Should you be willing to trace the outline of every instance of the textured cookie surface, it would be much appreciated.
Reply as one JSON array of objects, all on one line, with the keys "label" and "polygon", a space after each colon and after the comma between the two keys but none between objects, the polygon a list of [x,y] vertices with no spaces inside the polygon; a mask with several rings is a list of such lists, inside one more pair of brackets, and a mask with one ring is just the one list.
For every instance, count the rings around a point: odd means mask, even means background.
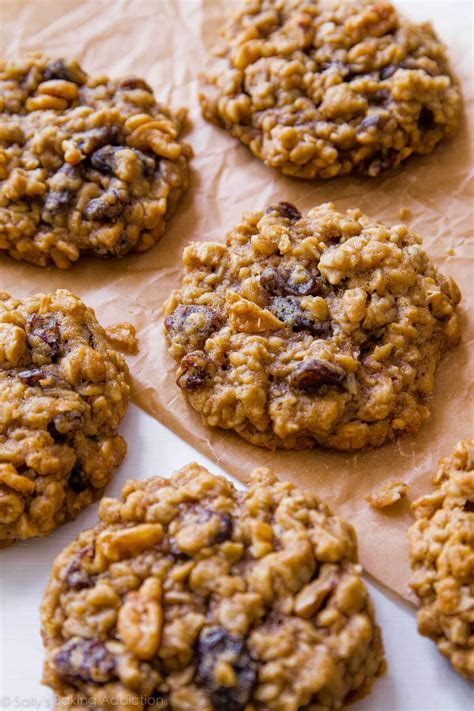
[{"label": "textured cookie surface", "polygon": [[474,682],[474,440],[460,441],[451,456],[441,461],[434,483],[437,487],[434,492],[419,499],[413,506],[417,521],[409,530],[410,557],[413,572],[411,586],[421,602],[417,617],[419,633],[434,639],[441,653],[447,656],[455,670]]},{"label": "textured cookie surface", "polygon": [[429,153],[442,138],[453,133],[457,124],[461,104],[459,88],[450,73],[445,50],[429,24],[417,25],[401,17],[389,2],[365,0],[246,0],[230,16],[207,68],[202,75],[200,99],[204,117],[228,130],[262,160],[286,174],[307,178],[328,178],[353,172],[373,176],[398,165],[413,153]]},{"label": "textured cookie surface", "polygon": [[356,536],[351,526],[335,516],[312,494],[300,492],[289,483],[279,483],[266,468],[253,472],[248,492],[238,491],[228,482],[193,463],[168,479],[158,478],[126,482],[121,500],[105,499],[101,502],[99,526],[85,532],[57,558],[42,606],[42,628],[46,651],[44,681],[75,710],[89,704],[104,710],[110,697],[124,699],[122,709],[164,708],[179,711],[271,711],[332,709],[367,691],[376,675],[383,670],[383,649],[370,602],[356,562]]},{"label": "textured cookie surface", "polygon": [[14,257],[43,266],[51,262],[66,269],[84,253],[105,257],[117,257],[151,248],[163,234],[180,196],[188,185],[188,162],[192,148],[179,140],[185,116],[185,111],[172,112],[156,101],[150,88],[144,80],[134,77],[112,80],[105,76],[88,76],[75,61],[34,56],[20,60],[0,62],[0,248]]},{"label": "textured cookie surface", "polygon": [[375,222],[356,209],[340,214],[331,203],[314,208],[304,217],[289,203],[278,203],[264,212],[247,213],[243,222],[230,232],[225,243],[194,243],[184,251],[185,272],[181,286],[166,303],[166,329],[171,354],[180,362],[176,381],[207,424],[234,430],[257,445],[289,448],[322,445],[347,450],[377,446],[404,432],[415,432],[428,415],[427,397],[432,392],[436,367],[442,352],[456,343],[459,337],[458,319],[454,310],[460,296],[453,279],[440,276],[421,247],[421,239],[401,224],[391,227]]},{"label": "textured cookie surface", "polygon": [[34,296],[20,301],[0,292],[0,545],[7,545],[15,540],[46,535],[64,521],[75,517],[79,511],[100,496],[126,452],[125,440],[117,434],[117,427],[125,412],[128,400],[128,370],[123,358],[108,345],[105,331],[98,323],[92,310],[87,308],[78,297],[64,290],[52,294]]}]

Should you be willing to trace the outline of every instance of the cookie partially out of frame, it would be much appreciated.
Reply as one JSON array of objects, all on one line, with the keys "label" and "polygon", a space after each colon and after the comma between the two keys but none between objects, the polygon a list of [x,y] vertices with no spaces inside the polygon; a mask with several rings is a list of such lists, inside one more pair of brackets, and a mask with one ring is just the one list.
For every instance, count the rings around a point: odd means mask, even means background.
[{"label": "cookie partially out of frame", "polygon": [[84,254],[106,257],[119,257],[128,253],[148,250],[160,239],[182,193],[188,186],[188,162],[192,152],[190,146],[180,140],[186,111],[170,111],[156,100],[150,87],[144,80],[136,77],[109,79],[106,75],[88,76],[74,60],[35,56],[23,59],[0,62],[0,249],[19,259],[43,266],[52,263],[61,268],[68,268]]},{"label": "cookie partially out of frame", "polygon": [[46,535],[63,522],[75,517],[78,512],[100,496],[125,455],[126,445],[117,428],[127,406],[129,393],[128,370],[123,357],[110,347],[104,330],[97,321],[93,311],[76,296],[65,290],[59,290],[52,294],[42,294],[20,300],[0,293],[0,545],[6,546],[16,540]]},{"label": "cookie partially out of frame", "polygon": [[461,107],[460,90],[450,71],[445,49],[429,24],[416,24],[401,16],[389,2],[368,0],[246,0],[235,7],[222,31],[222,36],[201,78],[200,100],[204,117],[227,130],[249,148],[255,156],[286,174],[306,178],[326,178],[353,173],[375,176],[398,165],[412,154],[429,154],[438,142],[455,131]]},{"label": "cookie partially out of frame", "polygon": [[381,638],[357,560],[354,528],[332,514],[316,496],[276,480],[266,468],[253,472],[248,491],[238,491],[226,479],[214,476],[196,464],[190,464],[169,479],[156,477],[127,483],[120,498],[101,501],[99,525],[82,533],[56,560],[42,605],[42,632],[46,650],[44,682],[53,689],[62,708],[78,709],[88,706],[104,710],[112,698],[121,700],[121,708],[215,711],[266,711],[335,709],[366,692],[384,666]]},{"label": "cookie partially out of frame", "polygon": [[225,243],[193,243],[184,251],[184,274],[181,285],[167,301],[165,326],[171,355],[178,361],[177,383],[207,424],[234,430],[252,443],[271,448],[313,447],[318,444],[347,451],[378,445],[406,432],[416,432],[429,414],[429,396],[433,389],[436,367],[443,352],[457,343],[460,331],[455,308],[461,296],[454,281],[439,274],[421,246],[421,239],[404,225],[386,226],[353,209],[341,214],[330,202],[310,210],[305,217],[291,204],[279,203],[262,212],[249,213],[228,235]]},{"label": "cookie partially out of frame", "polygon": [[441,460],[434,482],[436,487],[435,491],[420,498],[412,505],[417,521],[409,529],[410,559],[413,572],[411,586],[421,602],[417,617],[419,633],[434,639],[440,652],[448,658],[456,671],[474,682],[474,439],[459,442],[451,456]]}]

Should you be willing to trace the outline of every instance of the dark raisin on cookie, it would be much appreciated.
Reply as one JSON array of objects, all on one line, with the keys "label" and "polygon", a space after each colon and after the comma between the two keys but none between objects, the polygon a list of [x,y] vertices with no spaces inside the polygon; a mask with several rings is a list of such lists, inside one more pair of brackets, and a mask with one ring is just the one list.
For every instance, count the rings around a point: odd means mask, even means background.
[{"label": "dark raisin on cookie", "polygon": [[68,486],[76,493],[80,493],[88,488],[90,482],[90,478],[84,471],[79,463],[76,463],[70,473],[68,480]]},{"label": "dark raisin on cookie", "polygon": [[38,338],[49,347],[51,360],[53,361],[60,355],[62,341],[60,327],[58,317],[54,314],[43,315],[34,314],[27,319],[28,332],[27,337],[29,341],[33,337]]},{"label": "dark raisin on cookie", "polygon": [[46,372],[41,369],[31,369],[29,370],[23,370],[18,373],[18,377],[21,382],[29,386],[34,386],[39,384],[46,376]]},{"label": "dark raisin on cookie", "polygon": [[71,682],[79,681],[97,683],[106,683],[116,677],[114,659],[100,640],[96,639],[85,639],[74,637],[64,644],[54,658],[54,666],[58,675]]},{"label": "dark raisin on cookie", "polygon": [[195,390],[209,385],[212,380],[212,373],[215,369],[210,358],[202,351],[193,351],[182,358],[178,372],[176,381],[180,388],[187,390]]},{"label": "dark raisin on cookie", "polygon": [[[256,681],[256,666],[246,648],[244,637],[231,634],[223,628],[216,626],[204,628],[201,632],[198,643],[197,681],[207,689],[210,695],[215,711],[242,711],[251,698],[252,691]],[[227,687],[219,685],[215,677],[216,666],[220,658],[230,664],[234,672],[236,680],[235,686]]]},{"label": "dark raisin on cookie", "polygon": [[269,213],[275,212],[279,213],[282,217],[294,222],[300,220],[302,216],[299,210],[295,206],[288,202],[283,201],[271,206],[266,210],[266,214],[271,214]]},{"label": "dark raisin on cookie", "polygon": [[128,200],[128,191],[122,188],[110,188],[102,193],[100,197],[90,200],[85,207],[84,214],[88,220],[96,220],[113,219],[119,216],[122,212]]},{"label": "dark raisin on cookie", "polygon": [[315,358],[302,362],[293,372],[290,377],[290,384],[298,389],[309,392],[313,391],[323,385],[341,385],[344,381],[347,375],[345,370],[339,366],[321,359]]},{"label": "dark raisin on cookie", "polygon": [[171,337],[179,336],[187,342],[193,342],[197,345],[202,346],[210,335],[220,327],[220,321],[219,314],[213,309],[204,305],[180,305],[174,310],[172,314],[165,319],[165,326]]},{"label": "dark raisin on cookie", "polygon": [[48,61],[44,73],[44,80],[59,79],[69,81],[82,86],[87,80],[87,74],[82,69],[76,60],[67,60],[64,58],[59,58]]},{"label": "dark raisin on cookie", "polygon": [[144,80],[140,78],[130,76],[132,77],[127,77],[119,81],[118,86],[119,89],[128,90],[137,90],[137,89],[149,92],[150,94],[153,91],[149,84]]},{"label": "dark raisin on cookie", "polygon": [[119,129],[115,126],[111,125],[107,125],[91,129],[83,133],[82,137],[78,141],[77,145],[79,149],[84,155],[88,156],[98,149],[107,145],[116,143],[119,138]]},{"label": "dark raisin on cookie", "polygon": [[81,550],[79,554],[75,555],[67,566],[64,575],[64,582],[73,590],[78,590],[87,589],[93,587],[95,583],[95,579],[85,571],[83,565],[83,559],[86,558],[92,559],[94,551],[93,546],[89,546]]},{"label": "dark raisin on cookie", "polygon": [[329,321],[320,321],[311,319],[301,308],[300,302],[296,296],[288,296],[284,297],[276,297],[272,299],[269,308],[272,313],[287,326],[291,328],[293,332],[298,333],[303,331],[307,331],[316,336],[322,338],[327,338],[331,332],[331,327]]}]

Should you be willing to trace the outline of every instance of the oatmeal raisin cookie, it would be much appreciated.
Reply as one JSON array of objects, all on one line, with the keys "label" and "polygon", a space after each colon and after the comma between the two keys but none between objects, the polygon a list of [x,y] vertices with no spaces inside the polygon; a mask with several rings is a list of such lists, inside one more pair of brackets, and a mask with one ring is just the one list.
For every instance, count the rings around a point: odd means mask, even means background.
[{"label": "oatmeal raisin cookie", "polygon": [[410,558],[413,572],[411,586],[419,598],[420,606],[417,616],[418,626],[420,633],[434,640],[442,654],[448,657],[455,670],[474,682],[474,439],[459,442],[452,456],[442,459],[433,483],[438,487],[433,493],[424,496],[412,505],[417,521],[409,529]]},{"label": "oatmeal raisin cookie", "polygon": [[192,243],[184,252],[185,271],[181,286],[165,304],[167,337],[171,354],[178,362],[177,383],[207,424],[237,431],[242,437],[260,446],[290,448],[320,445],[345,450],[377,446],[405,432],[416,432],[429,414],[428,397],[433,390],[436,366],[443,352],[458,342],[459,328],[455,307],[461,297],[454,281],[439,274],[421,246],[421,239],[401,224],[390,227],[375,221],[355,209],[342,214],[329,202],[311,210],[303,217],[293,205],[281,202],[262,212],[249,213],[228,235],[225,243]]},{"label": "oatmeal raisin cookie", "polygon": [[245,0],[230,16],[201,80],[200,99],[204,118],[226,129],[248,147],[255,156],[286,174],[306,178],[330,178],[352,172],[374,176],[397,165],[414,153],[430,153],[438,142],[456,130],[461,104],[460,90],[450,71],[445,49],[429,24],[415,24],[400,16],[393,6],[384,0]]},{"label": "oatmeal raisin cookie", "polygon": [[90,309],[76,296],[65,290],[59,290],[52,294],[42,294],[20,300],[0,292],[0,545],[7,545],[15,540],[46,535],[64,521],[74,518],[80,510],[99,497],[125,455],[126,443],[116,430],[127,406],[129,393],[128,370],[123,358],[108,345],[105,332]]},{"label": "oatmeal raisin cookie", "polygon": [[271,711],[335,709],[365,692],[384,667],[381,637],[356,558],[356,536],[351,526],[333,515],[316,496],[276,480],[266,468],[252,473],[249,491],[237,491],[227,479],[214,476],[196,464],[188,465],[170,479],[158,478],[127,482],[121,500],[103,499],[98,526],[82,533],[56,560],[42,605],[42,630],[46,651],[44,682],[54,689],[62,708],[79,709],[89,705],[105,710],[111,697],[122,700],[121,709],[166,709],[181,711]]},{"label": "oatmeal raisin cookie", "polygon": [[191,147],[180,140],[186,111],[173,112],[156,101],[151,88],[144,80],[136,77],[110,79],[104,75],[88,76],[74,60],[33,57],[0,62],[0,249],[19,259],[43,266],[52,263],[61,268],[68,268],[85,253],[103,257],[119,257],[131,252],[140,252],[151,248],[163,234],[180,196],[188,184],[188,161],[191,156]]}]

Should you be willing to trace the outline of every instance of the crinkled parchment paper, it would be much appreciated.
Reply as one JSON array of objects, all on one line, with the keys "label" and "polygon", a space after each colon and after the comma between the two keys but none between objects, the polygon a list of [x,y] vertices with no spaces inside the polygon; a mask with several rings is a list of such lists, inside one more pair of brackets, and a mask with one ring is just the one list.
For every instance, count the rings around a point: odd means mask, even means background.
[{"label": "crinkled parchment paper", "polygon": [[[161,243],[148,253],[115,261],[84,259],[69,272],[33,267],[0,256],[0,288],[18,296],[67,286],[95,308],[103,325],[128,318],[139,328],[141,352],[129,360],[134,380],[134,400],[191,444],[242,480],[254,466],[271,465],[280,476],[317,491],[334,510],[348,518],[358,530],[361,560],[368,571],[400,594],[407,596],[408,567],[405,531],[411,520],[407,499],[382,513],[370,509],[363,497],[391,478],[409,482],[409,500],[428,490],[438,458],[449,453],[457,440],[473,433],[472,376],[474,369],[472,349],[473,273],[468,244],[474,228],[472,180],[473,56],[472,2],[398,2],[402,9],[416,20],[431,19],[449,48],[453,66],[464,90],[465,114],[459,135],[428,156],[413,158],[394,173],[376,180],[345,178],[317,184],[280,176],[251,156],[246,149],[220,129],[208,125],[201,119],[197,101],[197,70],[213,41],[227,1],[205,0],[0,0],[2,56],[15,57],[26,51],[76,55],[87,71],[119,75],[133,73],[144,76],[162,100],[175,107],[188,106],[193,125],[188,137],[195,151],[191,186]],[[238,222],[243,211],[264,208],[278,199],[295,202],[302,211],[330,199],[340,208],[356,207],[385,222],[400,222],[400,208],[409,208],[408,225],[424,237],[425,248],[444,272],[456,277],[464,296],[461,308],[463,343],[446,357],[439,368],[430,419],[419,434],[406,436],[393,444],[354,456],[321,450],[271,453],[245,443],[232,433],[205,429],[174,383],[174,363],[167,354],[162,333],[162,302],[180,279],[182,248],[191,240],[222,240],[229,228]]]}]

